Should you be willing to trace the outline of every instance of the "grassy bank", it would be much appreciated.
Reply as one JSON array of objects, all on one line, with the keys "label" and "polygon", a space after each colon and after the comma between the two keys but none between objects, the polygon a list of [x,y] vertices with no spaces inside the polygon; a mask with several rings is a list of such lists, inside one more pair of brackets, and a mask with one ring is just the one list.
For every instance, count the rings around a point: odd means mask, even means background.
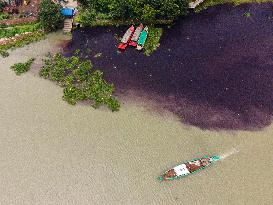
[{"label": "grassy bank", "polygon": [[227,4],[227,3],[231,4],[238,5],[246,3],[258,3],[269,2],[273,2],[273,0],[205,0],[203,3],[198,6],[195,10],[197,12],[199,12],[208,8],[209,7],[221,4]]},{"label": "grassy bank", "polygon": [[[98,20],[92,21],[89,24],[89,26],[93,27],[100,26],[124,26],[129,25],[127,26],[134,24],[139,24],[139,21],[127,20],[118,20],[100,19],[96,19]],[[155,23],[155,25],[169,25],[173,23],[173,20],[156,20]],[[81,24],[83,23],[79,17],[77,15],[74,20],[74,23],[78,23]]]},{"label": "grassy bank", "polygon": [[41,40],[44,38],[44,32],[40,30],[31,33],[27,33],[21,34],[18,38],[12,37],[8,43],[3,45],[0,45],[0,55],[2,55],[2,57],[7,57],[8,55],[7,50],[10,49],[14,48],[21,47],[30,43]]},{"label": "grassy bank", "polygon": [[42,28],[41,27],[40,23],[36,23],[32,24],[28,24],[24,25],[12,26],[4,28],[1,28],[0,33],[0,38],[7,38],[17,35],[15,34],[20,34],[28,32],[33,32],[38,30]]}]

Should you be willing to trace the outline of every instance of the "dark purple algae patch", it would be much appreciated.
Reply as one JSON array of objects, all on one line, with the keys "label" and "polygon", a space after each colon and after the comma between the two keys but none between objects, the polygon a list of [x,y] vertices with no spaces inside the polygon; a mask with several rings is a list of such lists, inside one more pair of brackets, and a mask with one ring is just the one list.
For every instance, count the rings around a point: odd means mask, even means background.
[{"label": "dark purple algae patch", "polygon": [[[73,39],[71,43],[65,50],[68,56],[74,49],[81,49],[82,57],[91,59],[95,67],[102,70],[106,79],[116,85],[117,94],[125,94],[131,90],[135,90],[145,96],[149,96],[164,108],[178,115],[183,123],[194,125],[204,129],[258,129],[268,126],[271,122],[273,110],[273,3],[265,4],[246,4],[236,7],[229,5],[216,6],[198,14],[192,14],[178,21],[173,27],[164,29],[160,48],[149,57],[144,56],[141,52],[131,48],[122,53],[117,52],[117,43],[116,35],[121,36],[126,29],[125,27],[100,27],[88,29],[78,29],[73,32]],[[251,17],[246,17],[244,13],[250,11]],[[102,53],[101,57],[93,57],[98,53]]]}]

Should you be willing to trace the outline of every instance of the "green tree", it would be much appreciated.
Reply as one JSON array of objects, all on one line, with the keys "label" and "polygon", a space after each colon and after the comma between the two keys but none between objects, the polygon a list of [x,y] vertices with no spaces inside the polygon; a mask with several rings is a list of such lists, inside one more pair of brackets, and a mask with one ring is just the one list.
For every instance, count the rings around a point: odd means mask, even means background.
[{"label": "green tree", "polygon": [[84,26],[91,26],[93,21],[97,18],[96,17],[97,13],[95,9],[85,9],[81,11],[78,17],[79,19],[78,21]]},{"label": "green tree", "polygon": [[128,11],[127,12],[128,6],[125,0],[112,0],[109,4],[108,6],[109,10],[109,12],[110,16],[114,19],[126,19],[128,16],[127,17]]},{"label": "green tree", "polygon": [[157,18],[164,19],[174,19],[187,13],[188,4],[188,0],[148,0],[150,1],[144,0],[78,0],[82,3],[83,7],[89,10],[95,10],[99,14],[104,14],[114,19],[138,19],[143,20],[148,23],[153,23]]},{"label": "green tree", "polygon": [[156,20],[157,10],[156,10],[151,6],[147,4],[147,5],[144,6],[143,13],[141,17],[141,19],[144,23],[151,24]]},{"label": "green tree", "polygon": [[61,28],[64,18],[61,14],[60,12],[61,6],[52,2],[51,0],[42,0],[42,1],[39,8],[38,18],[41,23],[42,27],[47,31],[53,31],[58,29]]}]

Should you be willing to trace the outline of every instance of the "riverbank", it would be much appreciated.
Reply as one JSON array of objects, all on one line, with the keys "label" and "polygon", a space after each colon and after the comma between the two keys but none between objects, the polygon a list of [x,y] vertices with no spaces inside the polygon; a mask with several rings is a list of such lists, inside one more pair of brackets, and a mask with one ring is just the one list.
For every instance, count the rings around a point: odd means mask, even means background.
[{"label": "riverbank", "polygon": [[273,0],[205,0],[203,3],[198,6],[195,10],[195,12],[199,12],[208,8],[211,7],[218,5],[231,4],[233,4],[235,6],[242,5],[240,4],[255,3],[260,3],[273,2]]},{"label": "riverbank", "polygon": [[[127,26],[132,25],[139,24],[139,21],[129,20],[105,20],[100,19],[90,22],[90,27],[105,26],[117,26],[115,27],[122,26]],[[156,25],[171,25],[173,24],[173,20],[157,20],[153,23]],[[75,18],[74,23],[77,24],[77,23],[81,24],[82,23],[80,19],[76,17]]]},{"label": "riverbank", "polygon": [[[193,126],[182,124],[177,116],[165,110],[159,113],[154,108],[153,102],[144,97],[136,98],[133,92],[126,90],[122,98],[122,109],[116,113],[103,109],[96,110],[85,105],[71,106],[61,100],[62,90],[52,82],[39,78],[37,71],[39,60],[48,52],[55,52],[59,50],[58,45],[62,44],[62,32],[48,35],[46,39],[15,50],[5,59],[0,58],[0,113],[0,187],[6,187],[0,191],[0,204],[11,205],[33,204],[38,205],[58,204],[105,205],[111,204],[115,205],[126,204],[134,205],[153,204],[162,205],[191,204],[195,205],[210,204],[247,204],[251,205],[271,203],[273,182],[272,169],[273,154],[272,150],[273,142],[272,138],[273,126],[271,125],[259,132],[239,131],[216,131],[202,130]],[[160,183],[156,178],[165,170],[183,161],[204,155],[205,154],[218,154],[226,156],[224,160],[201,172],[178,181],[167,183]],[[17,62],[23,62],[31,57],[37,58],[31,70],[22,76],[16,76],[9,66]]]}]

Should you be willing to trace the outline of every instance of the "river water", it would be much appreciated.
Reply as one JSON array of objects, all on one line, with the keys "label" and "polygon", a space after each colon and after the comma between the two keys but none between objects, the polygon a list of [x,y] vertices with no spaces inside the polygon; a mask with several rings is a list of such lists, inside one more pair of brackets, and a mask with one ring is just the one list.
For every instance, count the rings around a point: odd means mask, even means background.
[{"label": "river water", "polygon": [[[273,99],[273,75],[272,68],[273,62],[272,58],[273,44],[272,4],[234,6],[218,6],[198,14],[194,14],[180,20],[171,28],[165,28],[160,48],[148,58],[134,49],[128,49],[123,53],[118,53],[116,47],[118,43],[115,37],[121,36],[127,28],[118,28],[114,27],[78,30],[73,33],[73,41],[67,50],[81,49],[84,57],[91,59],[95,66],[103,70],[107,79],[115,84],[118,92],[126,92],[134,90],[139,95],[148,96],[163,107],[178,115],[183,123],[191,124],[206,129],[259,129],[270,124],[273,111],[272,103]],[[244,12],[251,12],[251,17],[245,17]],[[97,58],[93,56],[97,53],[102,53],[102,57]]]},{"label": "river water", "polygon": [[[189,16],[174,27],[166,30],[161,43],[161,48],[148,58],[130,49],[121,54],[116,54],[114,33],[119,31],[112,28],[108,32],[102,28],[86,31],[76,31],[71,47],[87,46],[85,55],[91,58],[95,65],[103,69],[108,80],[116,83],[118,96],[121,100],[122,106],[119,112],[113,113],[103,108],[95,110],[83,104],[72,106],[61,100],[62,89],[51,82],[38,77],[36,68],[40,58],[53,49],[60,41],[55,34],[48,36],[46,40],[13,51],[9,57],[0,61],[0,204],[9,205],[35,204],[42,205],[56,204],[141,205],[145,204],[164,205],[169,204],[254,205],[258,204],[269,205],[273,203],[273,141],[272,137],[273,127],[268,116],[265,121],[265,114],[270,115],[270,95],[272,58],[270,50],[272,43],[272,21],[267,18],[273,13],[271,4],[234,7],[226,6],[213,8],[200,14]],[[185,160],[205,155],[219,154],[224,158],[204,171],[180,180],[169,182],[159,182],[156,178],[165,170]],[[238,118],[238,124],[232,124],[233,114],[226,120],[230,126],[214,123],[208,124],[205,118],[210,116],[210,110],[220,116],[225,112],[243,114],[242,107],[255,104],[258,98],[265,108],[257,108],[261,114],[259,119],[250,123],[248,117],[243,120]],[[218,85],[227,84],[232,91],[230,97],[231,105],[237,100],[239,108],[228,106],[228,97],[220,93],[219,101],[205,89],[205,80],[216,79],[209,89],[219,90]],[[19,77],[8,68],[14,63],[24,61],[31,57],[35,57],[39,60],[31,71]],[[180,110],[176,111],[172,106],[174,102],[183,107],[190,117],[196,112],[195,122],[186,117],[181,118]],[[253,16],[247,19],[241,15],[249,9]],[[253,91],[258,97],[251,100],[247,98]],[[199,82],[190,84],[185,83],[188,78]],[[92,58],[98,52],[103,52],[101,58]],[[235,73],[241,76],[242,88],[238,85],[239,79]],[[186,64],[182,67],[177,64],[178,59]],[[261,130],[240,130],[251,127]],[[224,53],[218,46],[223,44]],[[252,86],[252,91],[243,86]],[[194,49],[185,45],[195,45]],[[260,98],[263,94],[267,101]],[[180,77],[182,84],[177,83]],[[241,95],[235,93],[236,88]],[[203,100],[198,101],[198,95]],[[169,56],[169,60],[162,60]]]}]

